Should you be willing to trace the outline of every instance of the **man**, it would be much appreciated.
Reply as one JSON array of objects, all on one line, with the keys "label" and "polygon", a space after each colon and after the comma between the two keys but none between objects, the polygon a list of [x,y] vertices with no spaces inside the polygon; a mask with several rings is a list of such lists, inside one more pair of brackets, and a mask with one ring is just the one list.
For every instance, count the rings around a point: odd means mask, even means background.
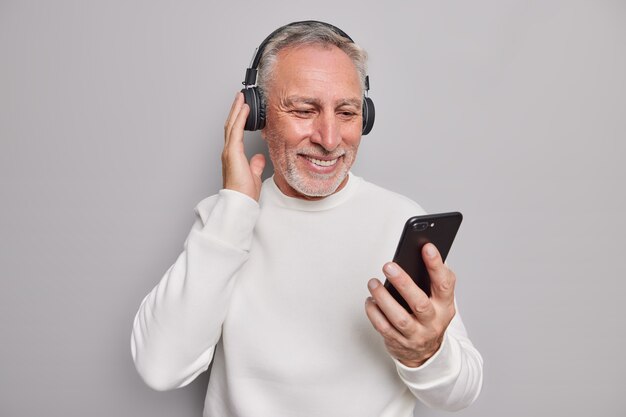
[{"label": "man", "polygon": [[[259,67],[260,105],[265,106],[266,124],[262,131],[275,169],[273,177],[262,183],[261,176],[266,161],[262,155],[245,158],[243,132],[251,109],[238,92],[225,125],[225,142],[222,156],[224,189],[196,206],[197,219],[185,243],[185,250],[141,305],[133,328],[132,351],[138,372],[151,387],[161,390],[185,386],[213,362],[205,406],[204,416],[411,416],[418,401],[437,408],[458,409],[469,405],[479,394],[482,380],[482,359],[467,337],[454,303],[454,274],[443,264],[435,246],[426,244],[423,255],[432,279],[432,297],[427,297],[397,265],[389,262],[405,219],[424,211],[410,200],[369,183],[350,173],[364,128],[363,111],[366,84],[365,53],[337,28],[320,22],[298,22],[275,31],[263,49]],[[413,315],[399,305],[374,276],[384,264],[383,273],[411,305]]]}]

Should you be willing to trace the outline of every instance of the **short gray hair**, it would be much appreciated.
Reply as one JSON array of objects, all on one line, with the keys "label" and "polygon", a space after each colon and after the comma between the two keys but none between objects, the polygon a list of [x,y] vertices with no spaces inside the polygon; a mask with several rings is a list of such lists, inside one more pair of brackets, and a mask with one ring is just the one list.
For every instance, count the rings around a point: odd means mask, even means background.
[{"label": "short gray hair", "polygon": [[350,57],[359,75],[362,92],[364,93],[366,88],[367,66],[367,54],[365,50],[349,39],[341,35],[330,26],[321,22],[299,22],[285,27],[273,37],[266,45],[259,62],[257,86],[259,90],[262,102],[266,102],[266,88],[271,80],[279,52],[287,48],[308,45],[336,46]]}]

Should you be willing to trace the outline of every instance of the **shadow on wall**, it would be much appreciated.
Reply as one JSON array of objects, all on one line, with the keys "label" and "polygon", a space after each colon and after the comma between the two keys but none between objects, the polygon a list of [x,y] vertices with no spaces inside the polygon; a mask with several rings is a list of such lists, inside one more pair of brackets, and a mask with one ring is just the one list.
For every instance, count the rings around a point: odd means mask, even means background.
[{"label": "shadow on wall", "polygon": [[207,388],[211,367],[211,365],[208,370],[199,376],[192,382],[188,388],[191,392],[191,397],[193,398],[193,402],[192,406],[193,410],[198,412],[197,416],[198,415],[202,415]]}]

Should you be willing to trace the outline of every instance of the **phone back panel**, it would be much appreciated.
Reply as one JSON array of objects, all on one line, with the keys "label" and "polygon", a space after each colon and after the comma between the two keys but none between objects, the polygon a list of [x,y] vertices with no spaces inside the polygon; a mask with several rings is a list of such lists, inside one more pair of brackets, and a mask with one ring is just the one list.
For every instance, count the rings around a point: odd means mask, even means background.
[{"label": "phone back panel", "polygon": [[[406,222],[393,260],[404,270],[429,297],[431,296],[430,279],[421,254],[423,246],[427,243],[433,243],[439,251],[444,262],[447,257],[462,220],[462,214],[458,212],[425,215],[412,217]],[[410,313],[411,309],[389,281],[385,281],[385,286],[394,297]]]}]

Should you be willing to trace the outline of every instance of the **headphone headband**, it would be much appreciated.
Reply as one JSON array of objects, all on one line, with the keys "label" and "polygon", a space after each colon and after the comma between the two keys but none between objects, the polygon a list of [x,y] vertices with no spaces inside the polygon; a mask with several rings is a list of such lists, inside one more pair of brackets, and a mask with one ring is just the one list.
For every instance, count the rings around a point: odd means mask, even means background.
[{"label": "headphone headband", "polygon": [[[339,35],[347,39],[352,43],[354,43],[353,39],[343,31],[334,25],[324,22],[313,20],[306,20],[304,21],[296,21],[280,27],[268,35],[256,49],[250,65],[246,71],[245,80],[241,83],[247,88],[256,85],[256,79],[261,58],[268,43],[280,32],[289,27],[299,25],[306,25],[311,26],[314,24],[320,24],[329,28]],[[365,89],[369,90],[369,85],[367,85]]]},{"label": "headphone headband", "polygon": [[329,28],[339,35],[349,40],[354,43],[353,39],[349,36],[343,31],[335,26],[331,24],[324,22],[312,20],[306,20],[304,21],[298,21],[290,23],[279,28],[275,30],[263,40],[263,41],[256,50],[254,57],[250,66],[251,69],[257,69],[261,58],[264,51],[267,45],[274,37],[276,35],[285,29],[292,26],[301,25],[306,25],[311,26],[314,24],[320,24]]},{"label": "headphone headband", "polygon": [[[250,107],[250,112],[246,121],[245,130],[252,131],[262,129],[265,125],[265,106],[261,99],[256,82],[259,64],[262,56],[268,43],[280,32],[289,27],[297,25],[303,25],[312,26],[318,24],[325,26],[340,36],[354,43],[353,39],[340,29],[335,26],[325,22],[310,20],[291,22],[275,30],[267,36],[255,51],[251,64],[246,70],[245,78],[243,82],[244,88],[241,90],[244,95],[244,100]],[[365,91],[366,95],[363,98],[363,125],[362,134],[365,135],[369,133],[373,126],[375,113],[373,102],[367,95],[369,88],[369,75],[365,76]]]}]

